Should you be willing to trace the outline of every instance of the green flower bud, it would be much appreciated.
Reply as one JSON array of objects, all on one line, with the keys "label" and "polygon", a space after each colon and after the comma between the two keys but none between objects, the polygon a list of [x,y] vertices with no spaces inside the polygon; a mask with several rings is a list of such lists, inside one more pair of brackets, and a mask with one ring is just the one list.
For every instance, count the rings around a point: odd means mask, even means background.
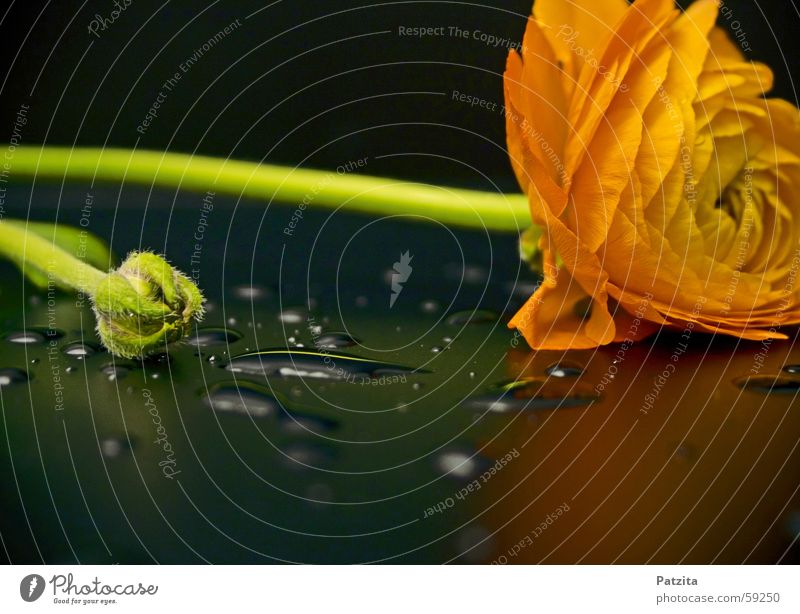
[{"label": "green flower bud", "polygon": [[100,282],[93,293],[93,307],[97,321],[97,330],[103,343],[112,354],[127,358],[142,358],[154,353],[165,350],[167,345],[181,340],[191,331],[193,322],[202,319],[204,312],[203,305],[204,299],[199,289],[188,277],[173,267],[161,257],[149,252],[132,252],[118,269],[105,276]]}]

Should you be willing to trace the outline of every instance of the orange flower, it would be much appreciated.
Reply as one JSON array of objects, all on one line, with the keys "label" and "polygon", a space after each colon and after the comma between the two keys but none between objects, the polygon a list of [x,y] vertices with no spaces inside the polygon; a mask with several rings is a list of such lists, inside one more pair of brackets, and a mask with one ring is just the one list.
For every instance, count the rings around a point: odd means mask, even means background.
[{"label": "orange flower", "polygon": [[682,13],[671,0],[638,0],[630,6],[625,0],[536,0],[520,53],[510,53],[504,77],[508,148],[517,179],[528,196],[533,222],[544,230],[540,241],[545,277],[540,287],[511,321],[534,349],[590,348],[609,343],[641,339],[663,326],[684,331],[707,331],[756,340],[786,337],[775,329],[800,322],[800,111],[787,101],[763,99],[774,79],[767,65],[749,62],[716,23],[719,6],[715,0],[698,0]]}]

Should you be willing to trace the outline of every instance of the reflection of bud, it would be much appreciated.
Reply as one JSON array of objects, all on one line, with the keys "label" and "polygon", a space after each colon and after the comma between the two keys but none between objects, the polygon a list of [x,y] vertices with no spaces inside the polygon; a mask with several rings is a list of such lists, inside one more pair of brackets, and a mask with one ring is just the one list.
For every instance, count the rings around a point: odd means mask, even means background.
[{"label": "reflection of bud", "polygon": [[178,341],[188,334],[194,320],[200,320],[203,315],[203,296],[195,284],[161,257],[149,252],[132,252],[116,271],[110,273],[98,284],[93,297],[93,305],[97,320],[97,329],[103,343],[113,354],[128,358],[141,358],[153,353],[164,350],[167,344]]}]

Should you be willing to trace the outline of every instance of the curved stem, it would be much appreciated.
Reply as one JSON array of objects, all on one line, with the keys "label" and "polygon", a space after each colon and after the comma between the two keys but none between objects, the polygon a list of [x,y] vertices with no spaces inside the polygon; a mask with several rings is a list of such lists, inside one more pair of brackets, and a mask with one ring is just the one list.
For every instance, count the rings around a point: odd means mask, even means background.
[{"label": "curved stem", "polygon": [[51,241],[27,229],[25,222],[2,220],[0,224],[0,253],[10,259],[19,263],[21,267],[33,267],[42,274],[47,281],[79,291],[88,295],[92,295],[100,282],[105,277],[106,273],[75,257]]},{"label": "curved stem", "polygon": [[194,322],[202,319],[204,313],[202,292],[188,277],[173,267],[162,257],[149,252],[132,252],[119,268],[110,272],[104,272],[74,256],[58,245],[54,235],[52,240],[40,235],[28,223],[21,221],[0,220],[0,254],[16,262],[35,284],[48,287],[67,288],[81,292],[90,298],[97,321],[97,331],[104,345],[115,355],[127,358],[142,358],[152,353],[163,350],[167,344],[178,341],[190,333]]},{"label": "curved stem", "polygon": [[125,182],[228,194],[233,196],[280,202],[296,207],[302,204],[314,208],[320,207],[387,216],[395,215],[414,216],[424,220],[470,228],[519,232],[531,225],[527,198],[520,194],[510,195],[413,183],[346,172],[342,173],[312,170],[185,154],[139,150],[23,146],[16,149],[10,164],[10,178],[31,177],[49,179],[80,179]]}]

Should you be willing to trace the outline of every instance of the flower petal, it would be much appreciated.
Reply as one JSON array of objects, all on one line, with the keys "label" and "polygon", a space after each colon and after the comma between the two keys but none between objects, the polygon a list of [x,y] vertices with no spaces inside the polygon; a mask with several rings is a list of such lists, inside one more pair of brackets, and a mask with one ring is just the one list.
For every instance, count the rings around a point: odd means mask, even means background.
[{"label": "flower petal", "polygon": [[538,349],[552,350],[592,348],[612,342],[615,337],[616,329],[606,304],[593,300],[569,274],[566,270],[560,269],[557,277],[546,280],[509,323],[509,327],[518,329],[531,347]]}]

